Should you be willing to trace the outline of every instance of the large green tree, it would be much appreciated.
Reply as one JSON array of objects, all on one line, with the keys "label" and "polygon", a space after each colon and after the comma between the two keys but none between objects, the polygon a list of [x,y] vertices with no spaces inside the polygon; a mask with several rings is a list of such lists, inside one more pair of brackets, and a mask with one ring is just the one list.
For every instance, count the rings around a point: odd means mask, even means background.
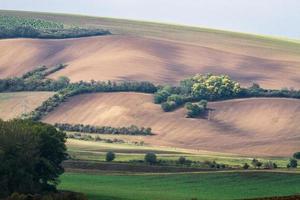
[{"label": "large green tree", "polygon": [[64,171],[61,162],[67,158],[65,142],[66,137],[65,133],[57,130],[53,126],[38,122],[34,122],[27,120],[22,120],[18,119],[7,122],[0,120],[0,186],[0,197],[4,197],[9,195],[14,192],[25,193],[37,193],[44,191],[54,190],[58,182],[58,178]]}]

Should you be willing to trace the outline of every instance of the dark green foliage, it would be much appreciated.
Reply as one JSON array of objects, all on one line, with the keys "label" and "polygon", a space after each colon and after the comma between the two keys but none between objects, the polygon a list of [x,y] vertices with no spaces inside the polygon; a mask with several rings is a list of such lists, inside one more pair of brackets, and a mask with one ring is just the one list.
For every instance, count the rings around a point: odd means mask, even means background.
[{"label": "dark green foliage", "polygon": [[73,192],[69,192],[63,191],[65,192],[48,193],[41,195],[37,194],[33,195],[29,194],[24,194],[14,193],[9,197],[5,200],[87,200],[87,198],[82,194]]},{"label": "dark green foliage", "polygon": [[296,98],[300,99],[300,90],[289,89],[274,90],[266,89],[262,89],[258,84],[254,83],[251,87],[247,88],[241,88],[239,84],[231,79],[226,75],[222,75],[218,76],[210,74],[203,75],[199,74],[189,78],[181,81],[179,87],[169,87],[171,86],[160,87],[154,96],[154,102],[162,105],[162,109],[167,112],[174,110],[182,105],[187,102],[196,102],[202,100],[208,100],[213,101],[229,99],[238,98],[263,97],[277,97]]},{"label": "dark green foliage", "polygon": [[263,165],[264,169],[273,169],[277,168],[277,164],[272,162],[273,161],[267,161],[269,162],[265,162]]},{"label": "dark green foliage", "polygon": [[258,160],[254,158],[251,163],[254,168],[259,168],[264,164]]},{"label": "dark green foliage", "polygon": [[292,158],[291,158],[288,165],[286,166],[289,168],[297,168],[298,164],[297,160]]},{"label": "dark green foliage", "polygon": [[157,157],[155,153],[150,152],[146,154],[144,159],[146,163],[153,165],[151,164],[156,164],[157,162]]},{"label": "dark green foliage", "polygon": [[300,152],[297,152],[293,154],[293,158],[298,159],[300,159]]},{"label": "dark green foliage", "polygon": [[187,117],[189,118],[193,118],[199,116],[200,116],[206,113],[207,105],[207,101],[205,100],[201,100],[200,102],[196,103],[189,103],[191,102],[186,103],[185,107],[187,110]]},{"label": "dark green foliage", "polygon": [[0,92],[5,92],[26,91],[56,91],[60,90],[69,86],[69,84],[70,80],[66,77],[59,77],[58,80],[47,79],[46,76],[57,71],[66,67],[66,65],[61,64],[50,68],[48,68],[45,66],[39,67],[33,70],[26,73],[20,78],[17,77],[13,78],[4,79],[0,79]]},{"label": "dark green foliage", "polygon": [[73,38],[91,36],[102,35],[106,35],[111,34],[109,31],[100,29],[90,29],[75,27],[67,27],[63,24],[46,20],[37,19],[31,18],[27,18],[7,16],[0,16],[0,38],[16,38],[20,37],[27,38],[41,38],[56,39]]},{"label": "dark green foliage", "polygon": [[110,151],[106,153],[106,158],[104,159],[108,162],[110,162],[114,160],[116,156],[114,152]]},{"label": "dark green foliage", "polygon": [[122,127],[116,128],[108,126],[97,126],[78,124],[73,124],[75,125],[69,124],[65,124],[67,123],[62,124],[56,123],[54,126],[63,131],[68,131],[79,132],[90,133],[107,134],[111,134],[130,135],[152,135],[151,128],[146,128],[142,127],[140,128],[134,125],[132,125],[128,127]]},{"label": "dark green foliage", "polygon": [[249,167],[250,167],[248,163],[246,163],[243,165],[243,169],[246,169],[244,170],[249,169]]},{"label": "dark green foliage", "polygon": [[27,120],[16,120],[5,122],[0,120],[0,189],[0,197],[8,196],[14,192],[25,193],[37,193],[54,189],[58,182],[58,177],[65,171],[60,163],[67,158],[65,142],[66,136],[63,132],[57,131],[55,127],[38,122],[34,122]]},{"label": "dark green foliage", "polygon": [[179,156],[178,163],[181,164],[185,164],[186,160],[186,158],[182,156],[180,158]]},{"label": "dark green foliage", "polygon": [[174,110],[176,107],[177,109],[177,105],[176,102],[172,101],[169,101],[165,102],[161,104],[161,108],[166,112],[168,112]]}]

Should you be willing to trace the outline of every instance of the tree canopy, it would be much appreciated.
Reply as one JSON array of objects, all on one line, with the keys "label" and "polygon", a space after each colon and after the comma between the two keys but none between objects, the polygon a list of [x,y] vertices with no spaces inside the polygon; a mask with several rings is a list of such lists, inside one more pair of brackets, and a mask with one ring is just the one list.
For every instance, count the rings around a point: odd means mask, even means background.
[{"label": "tree canopy", "polygon": [[0,198],[5,197],[15,192],[27,194],[31,194],[38,193],[42,191],[48,191],[55,190],[56,186],[59,182],[58,178],[64,171],[64,169],[61,162],[67,158],[65,142],[66,137],[65,133],[58,131],[55,127],[39,122],[34,122],[27,120],[15,119],[17,120],[7,121],[7,122],[0,120],[0,189]]}]

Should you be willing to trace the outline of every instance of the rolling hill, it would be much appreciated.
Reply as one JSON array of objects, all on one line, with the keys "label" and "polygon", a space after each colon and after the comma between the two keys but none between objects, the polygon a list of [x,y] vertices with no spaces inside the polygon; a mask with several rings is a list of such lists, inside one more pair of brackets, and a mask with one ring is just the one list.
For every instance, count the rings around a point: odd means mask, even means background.
[{"label": "rolling hill", "polygon": [[[259,83],[262,87],[278,89],[285,87],[300,89],[300,42],[291,40],[202,28],[96,17],[42,13],[7,11],[0,11],[0,15],[13,15],[38,18],[59,22],[69,25],[107,29],[111,31],[114,35],[71,39],[25,39],[21,38],[0,40],[0,78],[19,76],[41,65],[52,66],[63,63],[69,66],[50,75],[49,78],[57,78],[61,76],[68,76],[72,81],[107,80],[126,80],[149,81],[159,84],[178,84],[179,80],[198,73],[227,74],[244,86],[248,86],[254,82]],[[247,155],[288,156],[299,150],[300,140],[298,134],[300,129],[297,123],[299,119],[300,100],[291,99],[243,99],[209,103],[211,110],[207,119],[186,119],[184,109],[179,109],[174,112],[166,113],[162,112],[159,105],[152,104],[152,95],[132,93],[99,93],[82,95],[73,97],[45,117],[43,121],[50,123],[60,122],[77,123],[111,126],[127,126],[132,124],[147,127],[151,127],[156,135],[151,137],[145,137],[145,142],[153,145],[170,146]],[[32,97],[40,99],[42,96],[37,95]],[[33,103],[33,108],[39,104]]]},{"label": "rolling hill", "polygon": [[41,105],[43,101],[44,101],[54,94],[53,92],[17,92],[15,93],[0,93],[0,119],[7,120],[12,119],[18,117],[20,117],[22,114],[30,112],[40,105]]},{"label": "rolling hill", "polygon": [[160,84],[164,83],[175,84],[180,80],[196,73],[206,73],[227,74],[244,85],[249,85],[256,82],[267,88],[300,87],[299,75],[300,57],[300,43],[296,41],[284,40],[260,36],[191,27],[125,20],[66,15],[60,15],[24,12],[0,11],[0,14],[34,17],[88,27],[98,27],[109,29],[115,35],[85,38],[60,40],[18,39],[0,40],[0,78],[18,76],[40,65],[54,65],[62,63],[67,63],[68,67],[50,76],[50,78],[56,78],[60,76],[67,76],[73,81],[88,80],[145,80]]},{"label": "rolling hill", "polygon": [[78,123],[98,125],[117,126],[127,126],[131,124],[147,127],[151,127],[156,135],[143,138],[144,141],[153,145],[169,146],[238,154],[249,155],[278,156],[288,156],[299,149],[300,141],[299,133],[300,129],[298,122],[300,118],[300,101],[293,99],[267,99],[263,98],[259,99],[241,99],[215,102],[209,103],[210,112],[207,118],[191,119],[185,118],[185,110],[182,108],[170,113],[166,113],[161,110],[160,106],[152,103],[153,99],[152,95],[135,93],[107,93],[105,94],[96,94],[80,95],[72,98],[45,117],[43,121],[50,123]]}]

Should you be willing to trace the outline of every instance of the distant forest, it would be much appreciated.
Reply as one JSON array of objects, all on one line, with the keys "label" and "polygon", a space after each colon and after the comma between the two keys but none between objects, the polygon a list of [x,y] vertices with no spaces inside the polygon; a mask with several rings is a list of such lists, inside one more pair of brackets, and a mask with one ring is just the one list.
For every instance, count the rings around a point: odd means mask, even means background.
[{"label": "distant forest", "polygon": [[67,26],[64,24],[51,21],[33,18],[26,18],[0,15],[0,39],[9,38],[34,38],[55,39],[74,38],[92,36],[107,35],[111,34],[110,31],[101,29],[76,27],[74,26]]}]

